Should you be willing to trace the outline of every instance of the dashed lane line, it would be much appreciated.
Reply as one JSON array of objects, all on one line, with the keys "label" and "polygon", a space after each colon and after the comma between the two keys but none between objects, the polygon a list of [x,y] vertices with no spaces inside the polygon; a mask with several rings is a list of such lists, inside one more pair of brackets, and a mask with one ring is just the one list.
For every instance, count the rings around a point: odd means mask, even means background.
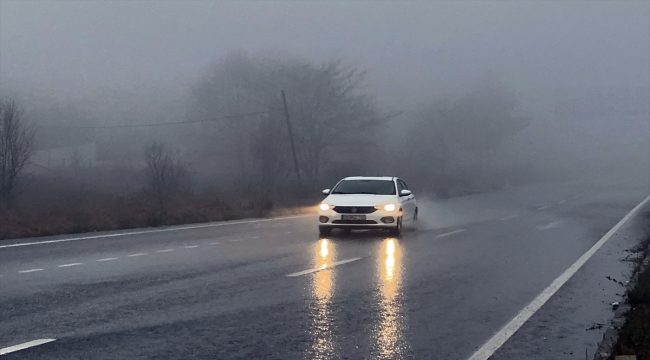
[{"label": "dashed lane line", "polygon": [[209,245],[218,245],[221,243],[219,242],[213,242],[209,243]]},{"label": "dashed lane line", "polygon": [[476,351],[468,360],[487,360],[524,324],[586,263],[633,215],[650,200],[650,195],[634,208],[618,223],[611,229],[595,244],[558,277],[525,307],[508,323]]},{"label": "dashed lane line", "polygon": [[70,264],[65,264],[57,266],[59,268],[61,268],[70,267],[83,265],[83,263],[68,263]]},{"label": "dashed lane line", "polygon": [[546,206],[538,207],[537,210],[545,210],[553,207],[552,205],[548,205]]},{"label": "dashed lane line", "polygon": [[329,269],[334,267],[355,261],[362,259],[360,258],[352,258],[350,259],[342,260],[328,265],[324,265],[321,267],[313,269],[310,269],[290,274],[286,275],[288,277],[295,277],[304,275]]},{"label": "dashed lane line", "polygon": [[457,230],[441,234],[437,235],[436,238],[439,238],[449,236],[458,233],[466,231],[466,229],[461,229]]},{"label": "dashed lane line", "polygon": [[0,349],[0,356],[26,349],[44,344],[55,341],[57,339],[37,339],[39,340],[35,340],[17,345],[4,348]]},{"label": "dashed lane line", "polygon": [[541,226],[539,226],[535,227],[539,230],[547,230],[551,229],[556,228],[561,224],[561,221],[557,220],[555,221],[554,221],[549,224]]},{"label": "dashed lane line", "polygon": [[566,200],[561,200],[556,204],[560,205],[566,203]]},{"label": "dashed lane line", "polygon": [[17,272],[23,274],[25,273],[29,273],[42,271],[45,269],[37,268],[36,269],[32,269],[19,271]]},{"label": "dashed lane line", "polygon": [[[83,263],[70,263],[66,264],[58,265],[57,268],[64,268],[83,265]],[[35,269],[23,270],[17,272],[22,274],[43,271],[45,269],[37,268]],[[97,262],[101,262],[114,261],[119,259],[116,257],[110,257],[108,258],[96,259]],[[126,257],[136,257],[145,256],[150,253],[137,253],[135,254],[130,254]],[[174,249],[164,249],[156,251],[158,253],[165,253],[174,251]],[[188,246],[184,246],[184,248],[189,249],[198,248],[200,245],[192,245]],[[242,239],[233,239],[228,242],[235,242],[242,241]],[[209,245],[216,245],[221,244],[218,242],[213,242]],[[251,237],[251,239],[260,238],[258,237]]]}]

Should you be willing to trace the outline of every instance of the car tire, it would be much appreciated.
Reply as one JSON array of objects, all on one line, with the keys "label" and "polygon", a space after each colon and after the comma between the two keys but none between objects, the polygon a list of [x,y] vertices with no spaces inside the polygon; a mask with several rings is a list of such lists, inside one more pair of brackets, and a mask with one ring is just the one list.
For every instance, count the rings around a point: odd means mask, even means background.
[{"label": "car tire", "polygon": [[323,236],[331,235],[332,229],[333,228],[324,226],[319,226],[319,234]]},{"label": "car tire", "polygon": [[397,220],[396,226],[394,228],[390,229],[390,233],[394,235],[400,235],[402,231],[403,226],[402,217],[400,216]]}]

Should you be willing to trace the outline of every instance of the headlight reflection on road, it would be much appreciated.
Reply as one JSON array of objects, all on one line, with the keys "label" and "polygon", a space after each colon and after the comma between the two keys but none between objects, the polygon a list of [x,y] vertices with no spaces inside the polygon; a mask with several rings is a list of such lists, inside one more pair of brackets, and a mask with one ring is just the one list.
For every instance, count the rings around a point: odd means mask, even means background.
[{"label": "headlight reflection on road", "polygon": [[[335,271],[331,270],[324,270],[315,273],[312,277],[312,281],[311,285],[313,302],[310,306],[311,330],[310,332],[312,336],[311,358],[316,359],[326,359],[335,358],[333,339],[331,325],[331,299],[334,289]],[[326,268],[336,261],[336,254],[334,245],[328,239],[321,239],[314,247],[313,259],[315,268]]]},{"label": "headlight reflection on road", "polygon": [[382,359],[398,359],[403,357],[406,344],[405,344],[402,333],[404,328],[401,301],[398,297],[401,284],[401,276],[402,270],[400,261],[402,256],[399,242],[395,239],[390,238],[383,241],[379,249],[378,263],[379,285],[379,323],[377,327],[375,336],[376,338],[377,358]]}]

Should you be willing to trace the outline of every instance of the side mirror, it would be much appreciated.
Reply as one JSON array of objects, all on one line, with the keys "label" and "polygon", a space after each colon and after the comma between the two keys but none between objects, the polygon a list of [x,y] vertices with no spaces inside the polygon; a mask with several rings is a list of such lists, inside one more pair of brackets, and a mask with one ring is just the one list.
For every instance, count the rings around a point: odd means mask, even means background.
[{"label": "side mirror", "polygon": [[401,196],[408,196],[412,194],[413,193],[409,190],[401,190],[400,195]]},{"label": "side mirror", "polygon": [[325,195],[329,195],[331,190],[329,189],[324,189],[326,190],[322,190],[322,194]]}]

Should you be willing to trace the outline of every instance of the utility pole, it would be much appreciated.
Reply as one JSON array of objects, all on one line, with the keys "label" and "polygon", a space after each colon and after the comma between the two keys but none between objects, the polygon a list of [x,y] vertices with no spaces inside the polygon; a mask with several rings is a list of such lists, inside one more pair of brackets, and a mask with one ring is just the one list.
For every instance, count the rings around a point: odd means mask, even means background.
[{"label": "utility pole", "polygon": [[285,113],[290,142],[293,155],[294,165],[298,180],[301,184],[301,179],[295,146],[293,136],[292,128],[285,94],[284,90],[281,90],[281,92]]}]

